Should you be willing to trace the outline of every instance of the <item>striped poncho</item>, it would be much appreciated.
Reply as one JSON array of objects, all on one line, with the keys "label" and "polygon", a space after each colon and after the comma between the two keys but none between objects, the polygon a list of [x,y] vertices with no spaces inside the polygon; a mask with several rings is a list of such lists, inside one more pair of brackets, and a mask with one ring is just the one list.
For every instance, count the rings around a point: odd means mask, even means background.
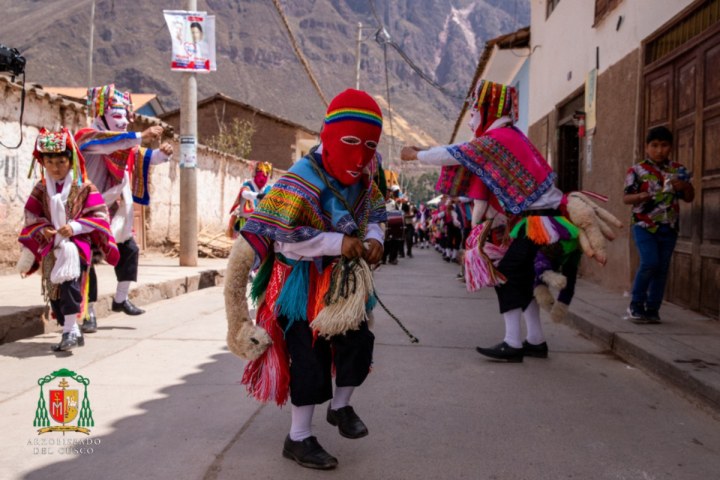
[{"label": "striped poncho", "polygon": [[[73,220],[85,227],[92,228],[89,233],[75,235],[70,239],[77,247],[81,261],[88,265],[91,261],[92,253],[91,245],[97,245],[103,253],[106,261],[112,265],[116,265],[119,259],[119,252],[114,239],[110,231],[108,211],[101,195],[92,183],[85,182],[79,185],[73,183],[66,204],[66,215],[68,221]],[[35,255],[36,263],[28,274],[35,272],[44,258],[54,258],[48,254],[52,251],[54,244],[53,239],[46,239],[42,232],[47,227],[54,228],[52,223],[48,196],[46,187],[42,181],[35,185],[25,205],[25,224],[19,236],[18,241]],[[44,271],[50,270],[46,264]],[[52,181],[49,177],[46,181]]]}]

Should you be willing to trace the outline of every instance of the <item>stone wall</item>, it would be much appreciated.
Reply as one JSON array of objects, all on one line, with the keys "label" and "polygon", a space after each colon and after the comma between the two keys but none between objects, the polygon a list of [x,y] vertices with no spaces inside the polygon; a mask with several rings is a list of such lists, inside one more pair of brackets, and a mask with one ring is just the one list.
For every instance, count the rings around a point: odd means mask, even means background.
[{"label": "stone wall", "polygon": [[[56,129],[63,125],[75,130],[85,125],[85,111],[83,105],[66,100],[57,95],[50,94],[29,84],[26,89],[25,105],[22,130],[23,143],[17,150],[0,146],[0,266],[14,264],[20,249],[17,239],[17,235],[23,224],[24,205],[34,185],[40,178],[35,170],[28,179],[35,139],[40,128]],[[20,138],[19,120],[21,103],[21,86],[15,83],[11,83],[8,77],[0,75],[0,140],[5,146],[16,147]]]},{"label": "stone wall", "polygon": [[[14,265],[20,251],[17,236],[23,224],[24,205],[34,185],[39,179],[37,169],[27,178],[31,163],[34,141],[40,128],[56,129],[63,125],[75,131],[86,125],[85,106],[32,86],[27,88],[22,131],[24,140],[21,148],[14,150],[0,146],[0,269],[5,270]],[[199,145],[198,150],[197,185],[198,197],[198,225],[201,232],[220,233],[224,231],[229,217],[228,213],[243,181],[253,176],[251,162]],[[169,162],[152,168],[150,182],[151,204],[144,209],[145,235],[146,245],[150,247],[162,244],[167,241],[178,242],[179,236],[180,174],[178,164],[179,154],[173,156]],[[15,146],[19,139],[20,86],[12,83],[5,76],[0,76],[0,140],[4,145]],[[138,131],[153,125],[162,125],[174,143],[175,151],[179,153],[179,146],[171,126],[153,118],[138,116],[133,127]],[[276,178],[284,171],[275,170],[272,177]]]}]

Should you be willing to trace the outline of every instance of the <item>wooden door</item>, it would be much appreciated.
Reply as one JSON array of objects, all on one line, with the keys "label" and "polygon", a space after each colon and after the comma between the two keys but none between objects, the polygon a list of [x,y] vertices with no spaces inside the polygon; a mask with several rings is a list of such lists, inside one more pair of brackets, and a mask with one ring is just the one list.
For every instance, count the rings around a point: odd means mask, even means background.
[{"label": "wooden door", "polygon": [[720,208],[720,28],[714,28],[715,32],[698,41],[688,42],[688,47],[672,53],[667,61],[659,60],[644,76],[644,133],[653,126],[667,125],[674,134],[674,158],[692,171],[692,181],[697,193],[693,203],[681,202],[679,238],[672,262],[665,299],[716,318],[720,315]]}]

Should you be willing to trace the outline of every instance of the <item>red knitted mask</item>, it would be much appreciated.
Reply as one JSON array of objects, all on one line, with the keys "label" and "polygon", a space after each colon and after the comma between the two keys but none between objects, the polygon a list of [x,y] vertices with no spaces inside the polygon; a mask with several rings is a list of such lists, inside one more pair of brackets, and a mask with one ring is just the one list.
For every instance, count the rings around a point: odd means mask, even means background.
[{"label": "red knitted mask", "polygon": [[348,89],[335,97],[328,107],[323,129],[320,135],[323,146],[322,155],[324,168],[328,173],[342,184],[347,186],[357,183],[361,178],[362,172],[375,155],[377,146],[382,130],[382,113],[377,103],[365,92],[352,89]]}]

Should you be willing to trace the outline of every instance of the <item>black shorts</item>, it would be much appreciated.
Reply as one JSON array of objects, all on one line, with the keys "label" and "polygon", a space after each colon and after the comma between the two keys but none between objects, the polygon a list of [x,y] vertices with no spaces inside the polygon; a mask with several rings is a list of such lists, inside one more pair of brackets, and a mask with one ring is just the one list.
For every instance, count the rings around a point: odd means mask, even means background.
[{"label": "black shorts", "polygon": [[[343,335],[338,335],[327,339],[320,337],[313,339],[313,333],[308,323],[304,321],[296,321],[284,335],[290,359],[290,395],[292,404],[298,406],[321,404],[332,398],[332,368],[334,363],[336,377],[335,382],[338,387],[358,386],[363,383],[370,371],[375,337],[368,327],[367,322],[363,322],[358,330],[352,330]],[[287,322],[285,318],[281,317],[277,320],[283,330]]]}]

